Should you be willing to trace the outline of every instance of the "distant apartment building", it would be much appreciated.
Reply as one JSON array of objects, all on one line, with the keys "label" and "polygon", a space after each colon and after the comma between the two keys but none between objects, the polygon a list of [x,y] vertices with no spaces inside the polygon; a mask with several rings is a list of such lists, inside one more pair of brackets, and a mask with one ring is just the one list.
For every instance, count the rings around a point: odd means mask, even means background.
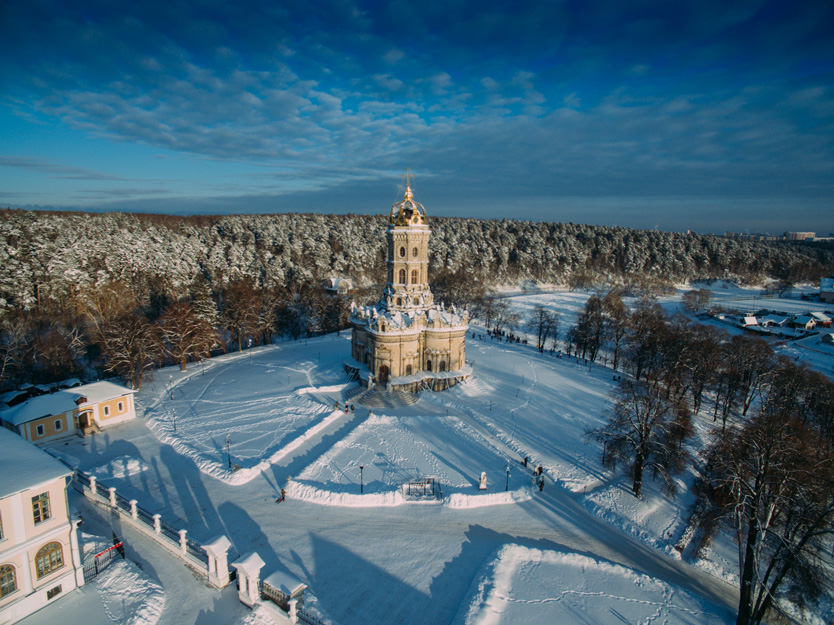
[{"label": "distant apartment building", "polygon": [[798,241],[813,240],[817,234],[815,232],[784,232],[784,239],[787,241]]},{"label": "distant apartment building", "polygon": [[0,623],[11,624],[27,616],[83,584],[83,574],[76,532],[76,523],[71,520],[67,500],[67,485],[71,471],[59,461],[12,432],[0,428],[0,475],[4,476],[0,483]]},{"label": "distant apartment building", "polygon": [[34,397],[13,407],[0,411],[0,423],[29,441],[40,443],[76,434],[85,435],[124,421],[135,418],[134,391],[125,387],[111,382],[104,381],[75,387],[44,395]]}]

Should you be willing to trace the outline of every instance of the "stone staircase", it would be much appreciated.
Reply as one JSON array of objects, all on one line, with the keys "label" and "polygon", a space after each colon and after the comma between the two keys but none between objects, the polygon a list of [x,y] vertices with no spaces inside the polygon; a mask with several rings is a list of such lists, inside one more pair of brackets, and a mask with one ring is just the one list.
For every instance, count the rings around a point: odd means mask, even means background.
[{"label": "stone staircase", "polygon": [[419,394],[407,392],[386,390],[378,387],[368,389],[363,389],[364,393],[357,395],[351,402],[373,410],[394,409],[414,405],[419,402],[420,398]]}]

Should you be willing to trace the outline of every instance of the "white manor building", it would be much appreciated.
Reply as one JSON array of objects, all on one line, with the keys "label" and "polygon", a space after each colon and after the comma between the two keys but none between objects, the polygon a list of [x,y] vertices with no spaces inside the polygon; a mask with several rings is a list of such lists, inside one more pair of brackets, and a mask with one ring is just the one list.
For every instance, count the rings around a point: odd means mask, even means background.
[{"label": "white manor building", "polygon": [[387,248],[387,284],[377,304],[372,306],[352,306],[350,321],[352,328],[352,357],[345,368],[365,385],[377,384],[399,390],[417,391],[423,388],[438,390],[450,387],[471,376],[471,369],[465,362],[465,339],[468,328],[468,313],[435,303],[428,280],[430,230],[428,226],[424,207],[413,200],[412,190],[407,183],[403,200],[392,205],[386,232]]}]

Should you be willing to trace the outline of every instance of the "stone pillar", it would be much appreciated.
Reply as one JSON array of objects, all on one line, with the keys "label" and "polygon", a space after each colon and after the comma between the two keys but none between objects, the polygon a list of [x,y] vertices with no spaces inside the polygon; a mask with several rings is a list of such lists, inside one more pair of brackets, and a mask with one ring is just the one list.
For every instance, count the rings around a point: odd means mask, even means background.
[{"label": "stone pillar", "polygon": [[202,545],[208,556],[208,576],[212,584],[219,588],[223,588],[230,583],[228,561],[228,551],[231,545],[230,541],[225,535],[220,537]]},{"label": "stone pillar", "polygon": [[179,535],[179,541],[181,552],[184,556],[187,551],[187,547],[186,536],[187,530],[183,529],[178,531]]},{"label": "stone pillar", "polygon": [[97,479],[95,476],[91,476],[90,479],[90,488],[91,494],[96,495],[97,493]]},{"label": "stone pillar", "polygon": [[291,623],[295,625],[298,621],[297,600],[292,598],[288,603],[289,607],[288,615]]},{"label": "stone pillar", "polygon": [[110,487],[109,489],[108,487],[109,495],[109,502],[111,506],[112,507],[116,507],[117,504],[116,499],[116,488],[114,487]]},{"label": "stone pillar", "polygon": [[231,565],[237,570],[239,584],[238,585],[238,592],[239,600],[250,608],[260,603],[259,576],[264,563],[257,553],[251,553],[241,558]]},{"label": "stone pillar", "polygon": [[134,499],[130,500],[130,514],[132,519],[137,520],[138,518],[138,512],[137,507],[138,501]]},{"label": "stone pillar", "polygon": [[161,532],[161,515],[159,514],[154,514],[153,517],[154,529],[154,531],[158,536]]}]

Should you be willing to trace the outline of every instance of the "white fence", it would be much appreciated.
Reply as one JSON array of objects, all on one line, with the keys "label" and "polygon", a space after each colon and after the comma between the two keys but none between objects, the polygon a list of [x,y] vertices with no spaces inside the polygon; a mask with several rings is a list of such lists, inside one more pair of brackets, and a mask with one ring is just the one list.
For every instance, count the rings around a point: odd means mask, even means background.
[{"label": "white fence", "polygon": [[138,506],[137,500],[129,500],[117,493],[114,487],[102,488],[95,477],[76,469],[73,484],[74,488],[95,504],[119,514],[123,521],[144,534],[181,559],[194,571],[206,577],[208,582],[217,588],[223,588],[231,582],[230,569],[228,563],[228,550],[231,544],[227,537],[222,536],[210,542],[202,545],[188,538],[186,529],[178,529],[163,521],[160,514],[152,514]]}]

